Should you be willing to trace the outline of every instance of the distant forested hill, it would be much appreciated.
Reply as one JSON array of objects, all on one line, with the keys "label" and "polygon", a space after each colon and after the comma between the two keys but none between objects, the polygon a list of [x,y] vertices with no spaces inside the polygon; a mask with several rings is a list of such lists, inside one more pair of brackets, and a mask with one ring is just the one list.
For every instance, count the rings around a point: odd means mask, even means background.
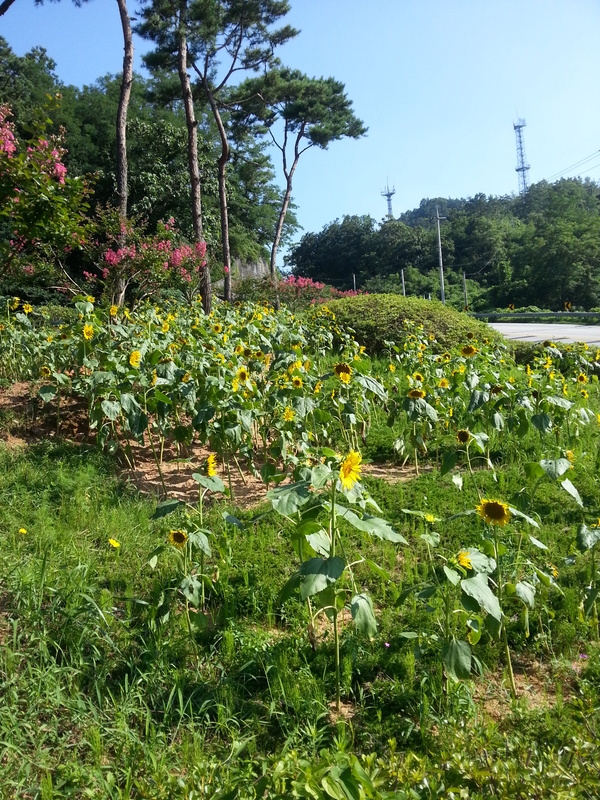
[{"label": "distant forested hill", "polygon": [[584,309],[600,306],[600,185],[589,179],[563,179],[552,184],[543,181],[532,186],[525,197],[488,197],[482,194],[466,199],[424,199],[418,208],[379,223],[368,216],[347,216],[326,226],[320,232],[305,234],[286,259],[295,274],[328,282],[340,289],[352,288],[354,278],[358,288],[368,291],[402,292],[401,273],[403,269],[407,294],[440,296],[436,210],[446,219],[440,224],[447,300],[458,308],[464,306],[463,271],[466,278],[468,302],[471,308],[504,307],[511,303],[518,307],[533,305],[558,311],[566,301]]}]

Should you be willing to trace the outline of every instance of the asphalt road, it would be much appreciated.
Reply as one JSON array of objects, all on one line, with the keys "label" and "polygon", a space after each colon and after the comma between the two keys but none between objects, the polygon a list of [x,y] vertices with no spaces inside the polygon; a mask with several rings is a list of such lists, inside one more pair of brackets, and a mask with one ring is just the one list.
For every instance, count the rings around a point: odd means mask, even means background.
[{"label": "asphalt road", "polygon": [[515,323],[490,323],[492,327],[509,339],[532,342],[539,342],[547,340],[566,343],[583,342],[593,345],[600,346],[600,326],[595,325],[559,324]]}]

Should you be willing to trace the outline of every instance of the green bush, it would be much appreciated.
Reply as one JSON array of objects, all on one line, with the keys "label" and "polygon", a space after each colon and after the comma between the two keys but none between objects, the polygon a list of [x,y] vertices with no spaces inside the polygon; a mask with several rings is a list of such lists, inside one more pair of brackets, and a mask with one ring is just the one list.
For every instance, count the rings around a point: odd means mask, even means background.
[{"label": "green bush", "polygon": [[358,342],[366,347],[369,353],[377,353],[385,349],[385,341],[391,340],[399,343],[415,325],[422,324],[426,334],[435,336],[439,347],[444,350],[465,343],[468,333],[479,339],[486,338],[493,342],[503,342],[503,337],[485,323],[474,319],[435,300],[430,301],[412,297],[405,297],[393,294],[373,294],[340,299],[328,303],[328,307],[333,311],[339,324],[353,329]]}]

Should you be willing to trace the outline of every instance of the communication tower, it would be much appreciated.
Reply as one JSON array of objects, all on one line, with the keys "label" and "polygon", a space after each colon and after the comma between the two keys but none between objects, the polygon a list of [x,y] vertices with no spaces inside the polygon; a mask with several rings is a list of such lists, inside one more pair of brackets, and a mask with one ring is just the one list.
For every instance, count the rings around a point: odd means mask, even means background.
[{"label": "communication tower", "polygon": [[525,119],[519,119],[513,125],[516,137],[517,159],[517,165],[516,170],[519,176],[519,192],[522,197],[526,195],[528,188],[527,172],[531,167],[526,163],[522,130],[526,125]]},{"label": "communication tower", "polygon": [[392,210],[392,197],[395,193],[395,189],[393,186],[390,190],[389,181],[386,185],[385,190],[381,191],[381,196],[386,197],[387,199],[388,215],[389,219],[393,217]]}]

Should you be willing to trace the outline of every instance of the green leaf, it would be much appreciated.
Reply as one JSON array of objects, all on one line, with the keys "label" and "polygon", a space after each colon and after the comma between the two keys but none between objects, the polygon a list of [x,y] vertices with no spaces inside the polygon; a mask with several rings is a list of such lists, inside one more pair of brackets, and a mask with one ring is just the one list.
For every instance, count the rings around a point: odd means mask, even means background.
[{"label": "green leaf", "polygon": [[496,562],[494,558],[487,555],[475,548],[470,548],[465,552],[467,552],[473,568],[474,572],[492,575],[496,568]]},{"label": "green leaf", "polygon": [[273,507],[277,512],[283,516],[291,516],[297,512],[302,506],[309,502],[313,496],[309,490],[310,484],[306,481],[278,486],[268,491],[266,496],[270,500]]},{"label": "green leaf", "polygon": [[355,372],[354,377],[354,381],[383,401],[387,401],[388,398],[387,393],[383,385],[371,377]]},{"label": "green leaf", "polygon": [[325,464],[319,464],[312,469],[311,474],[311,485],[316,489],[322,488],[333,476],[333,470]]},{"label": "green leaf", "polygon": [[482,611],[485,611],[496,619],[500,621],[502,617],[502,612],[498,600],[491,590],[488,585],[488,580],[486,575],[480,573],[472,578],[466,579],[461,581],[461,588],[463,593],[477,602]]},{"label": "green leaf", "polygon": [[57,390],[55,386],[51,385],[44,385],[39,388],[38,393],[42,399],[44,403],[49,402],[55,398],[57,394]]},{"label": "green leaf", "polygon": [[206,533],[211,531],[206,532],[200,529],[189,532],[189,538],[190,542],[207,556],[211,557],[211,550]]},{"label": "green leaf", "polygon": [[541,460],[539,464],[545,474],[555,481],[571,468],[571,464],[567,458],[560,458],[553,460]]},{"label": "green leaf", "polygon": [[107,418],[114,422],[120,415],[121,411],[121,404],[117,401],[103,400],[101,403],[101,408]]},{"label": "green leaf", "polygon": [[461,474],[459,473],[455,473],[457,474],[452,475],[452,481],[456,487],[460,490],[462,490],[463,486],[463,479]]},{"label": "green leaf", "polygon": [[336,508],[338,516],[343,518],[350,524],[357,529],[371,534],[383,540],[399,543],[408,544],[407,540],[400,534],[395,531],[388,521],[372,516],[365,512],[360,517],[355,513],[349,509],[338,505]]},{"label": "green leaf", "polygon": [[545,413],[541,414],[534,414],[531,418],[531,422],[534,427],[542,433],[546,433],[550,431],[553,427],[553,423],[551,418],[548,414]]},{"label": "green leaf", "polygon": [[526,464],[524,468],[527,479],[532,481],[536,481],[544,477],[546,473],[540,463],[536,462],[531,462]]},{"label": "green leaf", "polygon": [[576,543],[578,549],[583,553],[593,548],[600,540],[600,528],[588,528],[585,524],[581,524],[578,528],[577,532]]},{"label": "green leaf", "polygon": [[281,590],[278,600],[280,605],[282,605],[293,596],[297,589],[299,589],[302,581],[302,577],[300,572],[295,572],[292,576],[285,584]]},{"label": "green leaf", "polygon": [[391,579],[389,572],[371,560],[365,559],[364,563],[382,579],[386,581],[390,581]]},{"label": "green leaf", "polygon": [[536,591],[535,586],[525,581],[516,583],[515,590],[516,594],[529,608],[533,609],[535,604],[535,597]]},{"label": "green leaf", "polygon": [[554,396],[549,396],[545,399],[549,402],[548,403],[554,406],[559,407],[563,409],[568,410],[575,404],[564,397]]},{"label": "green leaf", "polygon": [[316,525],[319,530],[310,534],[304,536],[315,552],[321,556],[329,557],[330,553],[330,541],[326,532],[315,523],[310,523]]},{"label": "green leaf", "polygon": [[403,638],[405,638],[410,640],[417,639],[418,637],[418,633],[411,631],[403,631],[405,632],[400,632],[398,635]]},{"label": "green leaf", "polygon": [[504,417],[499,412],[495,412],[493,416],[493,424],[494,428],[498,431],[502,431],[504,428]]},{"label": "green leaf", "polygon": [[424,541],[432,547],[436,547],[440,542],[440,535],[434,531],[421,534],[419,538]]},{"label": "green leaf", "polygon": [[484,432],[478,432],[476,433],[472,433],[472,438],[482,453],[484,452],[487,444],[489,440],[489,436]]},{"label": "green leaf", "polygon": [[580,496],[578,491],[571,481],[567,478],[562,481],[560,485],[568,494],[572,496],[579,506],[583,508],[583,503]]},{"label": "green leaf", "polygon": [[362,593],[355,595],[352,599],[350,604],[352,617],[358,632],[367,635],[369,639],[373,639],[377,631],[377,623],[375,618],[371,598],[367,595]]},{"label": "green leaf", "polygon": [[236,517],[232,515],[228,512],[222,512],[222,517],[224,521],[228,524],[233,525],[241,530],[245,530],[246,527],[244,523]]},{"label": "green leaf", "polygon": [[326,559],[318,558],[313,558],[308,560],[301,565],[299,572],[302,577],[301,590],[301,595],[303,600],[322,591],[339,579],[343,573],[346,564],[344,560],[338,556]]},{"label": "green leaf", "polygon": [[456,466],[458,458],[458,453],[455,451],[451,451],[444,454],[440,470],[440,475],[442,476],[446,474],[452,470]]},{"label": "green leaf", "polygon": [[540,549],[545,550],[549,549],[548,548],[545,544],[536,538],[530,535],[529,538],[532,544]]},{"label": "green leaf", "polygon": [[201,581],[195,576],[185,576],[182,580],[179,587],[182,593],[193,606],[198,607],[200,603]]},{"label": "green leaf", "polygon": [[183,501],[176,499],[171,499],[165,501],[158,504],[154,513],[151,519],[159,519],[172,513],[178,508],[183,505],[184,505]]},{"label": "green leaf", "polygon": [[192,474],[192,478],[200,485],[207,490],[214,492],[225,493],[225,485],[219,476],[208,476],[196,472]]},{"label": "green leaf", "polygon": [[456,571],[448,566],[444,565],[443,570],[450,583],[455,586],[458,585],[461,579],[461,575]]},{"label": "green leaf", "polygon": [[469,629],[468,638],[470,645],[476,645],[479,641],[483,631],[483,622],[482,618],[478,616],[475,616],[467,619],[466,624]]},{"label": "green leaf", "polygon": [[539,528],[539,524],[535,520],[519,510],[510,506],[509,507],[511,514],[519,518],[523,519],[535,528]]},{"label": "green leaf", "polygon": [[470,645],[466,642],[454,638],[445,645],[442,651],[442,657],[448,676],[454,680],[465,680],[470,677],[471,669],[471,650]]}]

